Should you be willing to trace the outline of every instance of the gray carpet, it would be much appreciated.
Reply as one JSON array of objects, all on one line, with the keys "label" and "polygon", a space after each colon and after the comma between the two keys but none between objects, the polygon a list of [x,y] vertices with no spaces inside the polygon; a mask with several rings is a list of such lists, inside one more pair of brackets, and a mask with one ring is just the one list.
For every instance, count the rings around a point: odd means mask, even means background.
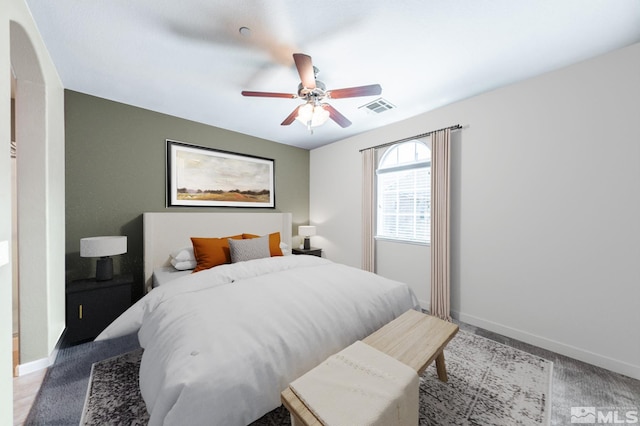
[{"label": "gray carpet", "polygon": [[60,349],[54,363],[48,370],[44,377],[42,385],[26,420],[24,425],[35,426],[66,426],[79,424],[90,374],[93,363],[139,348],[137,333],[127,336],[107,341],[85,343],[80,345]]},{"label": "gray carpet", "polygon": [[[449,379],[447,383],[441,382],[437,377],[434,365],[427,369],[420,379],[420,426],[484,425],[549,425],[549,402],[551,383],[552,363],[541,358],[471,333],[460,331],[444,350]],[[144,403],[139,393],[138,372],[142,349],[94,364],[82,424],[86,426],[101,426],[107,424],[146,425],[148,418]],[[255,422],[251,426],[290,425],[289,416],[281,406]]]}]

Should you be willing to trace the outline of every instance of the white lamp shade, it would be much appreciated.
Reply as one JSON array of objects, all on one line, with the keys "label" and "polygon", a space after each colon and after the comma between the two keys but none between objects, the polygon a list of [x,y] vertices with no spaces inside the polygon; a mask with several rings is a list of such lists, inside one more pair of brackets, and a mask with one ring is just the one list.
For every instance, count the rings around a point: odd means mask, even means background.
[{"label": "white lamp shade", "polygon": [[302,123],[311,127],[315,127],[319,126],[323,124],[329,119],[330,115],[329,111],[325,109],[320,105],[314,105],[310,103],[306,103],[301,106],[298,110],[298,114],[295,118]]},{"label": "white lamp shade", "polygon": [[81,238],[80,243],[80,257],[102,257],[127,253],[127,236],[100,236],[98,237]]},{"label": "white lamp shade", "polygon": [[299,226],[298,230],[298,234],[301,236],[305,236],[306,237],[316,235],[316,226]]}]

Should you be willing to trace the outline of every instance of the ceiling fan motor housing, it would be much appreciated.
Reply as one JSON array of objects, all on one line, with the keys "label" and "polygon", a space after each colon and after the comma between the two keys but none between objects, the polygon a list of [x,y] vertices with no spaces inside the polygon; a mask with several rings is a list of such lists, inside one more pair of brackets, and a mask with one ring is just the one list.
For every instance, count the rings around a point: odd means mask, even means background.
[{"label": "ceiling fan motor housing", "polygon": [[316,80],[316,87],[312,89],[304,87],[301,82],[298,86],[298,95],[300,98],[304,98],[308,100],[315,98],[319,99],[323,98],[326,94],[326,87],[324,83],[320,80]]}]

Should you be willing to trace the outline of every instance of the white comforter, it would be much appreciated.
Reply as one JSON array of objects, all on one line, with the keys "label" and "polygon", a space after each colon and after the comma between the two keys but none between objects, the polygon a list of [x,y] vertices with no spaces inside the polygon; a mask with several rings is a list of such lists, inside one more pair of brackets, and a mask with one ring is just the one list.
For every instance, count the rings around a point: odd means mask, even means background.
[{"label": "white comforter", "polygon": [[284,256],[220,266],[181,278],[153,290],[129,309],[103,332],[98,339],[115,337],[137,331],[144,352],[140,372],[140,389],[150,415],[150,425],[205,425],[247,425],[280,405],[280,393],[288,384],[333,354],[371,333],[407,310],[418,306],[416,297],[406,285],[357,269],[312,256]]}]

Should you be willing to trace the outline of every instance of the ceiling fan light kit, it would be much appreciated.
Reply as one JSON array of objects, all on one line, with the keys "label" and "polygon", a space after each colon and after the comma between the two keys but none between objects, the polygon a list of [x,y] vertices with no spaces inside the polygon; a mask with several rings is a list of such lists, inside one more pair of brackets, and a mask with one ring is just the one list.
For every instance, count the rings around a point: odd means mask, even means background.
[{"label": "ceiling fan light kit", "polygon": [[383,90],[379,84],[332,90],[327,91],[324,83],[316,79],[318,69],[314,67],[310,56],[296,52],[293,57],[301,82],[298,87],[298,94],[293,94],[269,92],[241,91],[242,96],[259,97],[288,98],[297,98],[304,99],[305,103],[298,106],[280,125],[290,125],[295,119],[302,123],[313,133],[312,128],[322,125],[330,118],[340,126],[344,128],[353,124],[347,118],[330,105],[322,101],[326,99],[334,99],[380,95]]},{"label": "ceiling fan light kit", "polygon": [[330,113],[319,104],[315,105],[309,102],[302,105],[297,109],[298,113],[295,119],[302,123],[306,126],[311,130],[312,127],[317,127],[325,123],[330,117]]}]

